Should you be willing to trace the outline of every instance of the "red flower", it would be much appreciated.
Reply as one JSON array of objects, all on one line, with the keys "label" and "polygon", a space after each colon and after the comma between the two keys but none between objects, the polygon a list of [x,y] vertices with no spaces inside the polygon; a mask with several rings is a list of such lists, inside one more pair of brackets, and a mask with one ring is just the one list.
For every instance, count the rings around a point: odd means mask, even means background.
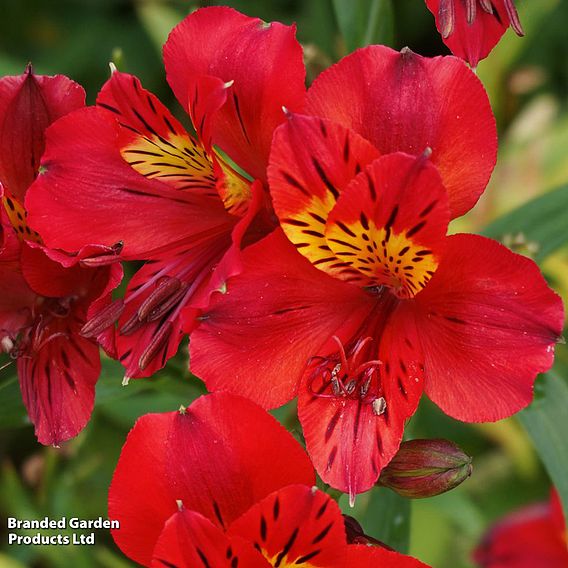
[{"label": "red flower", "polygon": [[[57,444],[76,435],[87,424],[94,402],[94,388],[100,372],[99,352],[96,343],[82,338],[79,333],[94,302],[105,303],[112,289],[121,279],[119,266],[88,268],[89,263],[100,264],[100,250],[84,250],[79,256],[72,258],[44,248],[40,236],[28,226],[23,205],[25,194],[35,178],[44,146],[44,131],[52,121],[84,104],[84,91],[80,86],[63,76],[50,77],[34,75],[30,66],[22,76],[0,78],[0,190],[3,206],[0,213],[5,241],[0,257],[0,338],[2,349],[16,359],[22,396],[39,441],[44,444]],[[61,257],[67,268],[48,257]]]},{"label": "red flower", "polygon": [[467,61],[473,68],[477,67],[478,62],[487,57],[510,25],[518,36],[524,35],[515,5],[514,0],[425,0],[428,8],[436,18],[436,26],[446,44],[453,54]]},{"label": "red flower", "polygon": [[[47,243],[71,252],[94,242],[109,246],[123,242],[122,259],[150,260],[131,280],[125,298],[94,318],[82,333],[91,338],[118,319],[117,355],[126,368],[126,378],[150,376],[175,354],[182,338],[180,315],[184,309],[193,315],[225,276],[224,269],[242,244],[253,242],[273,228],[268,202],[262,190],[273,129],[284,120],[283,107],[301,109],[305,95],[302,53],[293,28],[276,23],[266,24],[222,6],[195,11],[172,31],[163,50],[168,81],[198,132],[195,140],[164,106],[133,77],[116,71],[99,94],[96,108],[88,108],[70,115],[49,130],[47,151],[42,164],[46,171],[28,201],[32,225],[41,230]],[[223,149],[256,183],[236,172],[212,145]],[[239,271],[233,258],[230,270]],[[250,225],[259,208],[263,212]]]},{"label": "red flower", "polygon": [[416,560],[382,548],[347,544],[344,521],[338,506],[332,499],[314,487],[315,477],[310,461],[299,444],[266,412],[248,400],[224,392],[202,397],[186,409],[171,413],[147,415],[140,418],[129,435],[120,457],[109,492],[109,518],[120,521],[120,528],[112,532],[115,541],[126,555],[142,565],[187,567],[209,566],[217,568],[286,566],[339,567],[419,567],[424,565]]},{"label": "red flower", "polygon": [[[191,341],[191,366],[211,390],[228,390],[242,394],[270,409],[299,395],[298,410],[310,455],[322,479],[352,496],[370,488],[399,446],[405,421],[413,414],[423,391],[449,415],[465,421],[492,421],[510,415],[530,403],[535,376],[550,367],[563,322],[562,302],[547,286],[535,263],[488,239],[472,235],[445,236],[448,220],[472,206],[492,166],[478,146],[463,154],[465,147],[493,132],[493,121],[470,111],[468,94],[460,87],[479,87],[465,66],[453,58],[428,60],[379,48],[358,51],[318,79],[308,94],[308,108],[334,112],[343,123],[293,114],[275,133],[269,168],[269,186],[282,228],[244,252],[242,274],[228,281],[226,294],[214,297]],[[393,69],[393,74],[383,73],[377,102],[372,64],[374,57],[377,69]],[[383,154],[397,147],[422,153],[428,140],[433,148],[417,158],[403,153]],[[486,173],[463,174],[486,160]],[[330,100],[323,101],[324,85],[330,84]],[[393,103],[382,96],[400,89]],[[414,70],[399,84],[406,64]],[[427,97],[424,85],[437,86]],[[460,131],[455,117],[465,117]],[[344,125],[351,124],[367,139]],[[354,72],[349,81],[346,67]]]},{"label": "red flower", "polygon": [[562,506],[557,493],[553,490],[549,503],[542,503],[530,506],[507,516],[491,529],[475,552],[475,561],[484,568],[566,568],[568,564],[568,552],[566,526],[562,511]]}]

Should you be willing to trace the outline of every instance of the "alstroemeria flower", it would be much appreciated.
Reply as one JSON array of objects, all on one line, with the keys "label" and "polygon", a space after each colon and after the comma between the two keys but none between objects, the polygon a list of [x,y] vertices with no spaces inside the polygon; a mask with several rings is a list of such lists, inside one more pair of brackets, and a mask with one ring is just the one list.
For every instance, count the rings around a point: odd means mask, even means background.
[{"label": "alstroemeria flower", "polygon": [[[193,12],[171,32],[163,50],[168,82],[193,123],[198,137],[192,136],[155,96],[142,88],[137,78],[116,71],[99,94],[96,108],[86,108],[67,117],[49,130],[47,150],[42,166],[46,171],[28,201],[32,225],[41,230],[48,245],[73,252],[93,242],[109,247],[122,242],[122,259],[150,261],[130,281],[125,297],[94,318],[82,333],[91,338],[118,319],[117,356],[126,368],[126,378],[150,376],[175,354],[183,336],[179,314],[200,306],[217,284],[214,269],[219,275],[240,246],[256,240],[275,226],[263,188],[273,129],[284,120],[283,107],[301,109],[305,97],[303,56],[293,27],[277,23],[267,24],[225,7],[211,7]],[[223,150],[249,177],[239,174],[215,148]]]},{"label": "alstroemeria flower", "polygon": [[566,525],[562,510],[562,506],[557,492],[553,491],[549,502],[532,505],[509,515],[496,524],[484,538],[474,555],[475,560],[482,568],[566,568],[568,564],[568,550]]},{"label": "alstroemeria flower", "polygon": [[486,58],[510,25],[518,36],[524,35],[520,20],[513,0],[426,0],[426,4],[436,19],[436,26],[441,35],[444,42],[453,54],[469,62],[474,69],[480,60]]},{"label": "alstroemeria flower", "polygon": [[449,220],[473,206],[493,166],[485,148],[493,143],[494,126],[484,98],[471,100],[484,92],[470,70],[456,58],[423,59],[407,52],[400,54],[377,46],[358,51],[322,75],[308,92],[307,108],[338,120],[294,115],[275,132],[269,167],[270,191],[282,228],[244,254],[244,273],[227,282],[227,293],[215,298],[192,337],[191,368],[213,390],[230,390],[247,396],[269,409],[299,395],[298,410],[309,452],[322,479],[352,496],[370,488],[399,446],[405,421],[413,414],[423,391],[447,413],[464,421],[498,420],[529,404],[536,374],[550,367],[563,320],[562,301],[547,286],[535,264],[491,240],[472,235],[445,236]]},{"label": "alstroemeria flower", "polygon": [[[41,237],[27,225],[24,198],[38,171],[40,158],[45,144],[44,133],[49,124],[61,116],[84,105],[84,90],[65,76],[50,77],[34,75],[30,66],[22,76],[0,78],[0,191],[3,205],[0,212],[5,240],[0,257],[0,348],[16,360],[23,399],[39,441],[44,444],[57,444],[78,434],[88,421],[93,407],[95,386],[100,372],[99,350],[96,342],[85,339],[78,334],[95,302],[102,305],[109,301],[110,290],[120,282],[121,273],[119,265],[93,268],[88,264],[100,265],[100,249],[84,250],[78,257],[69,257],[43,247]],[[50,256],[63,257],[67,268],[52,260]]]},{"label": "alstroemeria flower", "polygon": [[417,560],[382,548],[347,544],[344,520],[339,507],[331,498],[314,487],[315,477],[312,466],[302,447],[274,418],[250,401],[227,393],[217,393],[199,398],[189,408],[170,413],[147,415],[140,418],[129,435],[118,462],[109,492],[109,518],[120,521],[120,528],[112,532],[115,542],[128,557],[145,566],[175,566],[181,568],[204,566],[219,568],[288,567],[296,566],[336,568],[409,568],[426,566]]}]

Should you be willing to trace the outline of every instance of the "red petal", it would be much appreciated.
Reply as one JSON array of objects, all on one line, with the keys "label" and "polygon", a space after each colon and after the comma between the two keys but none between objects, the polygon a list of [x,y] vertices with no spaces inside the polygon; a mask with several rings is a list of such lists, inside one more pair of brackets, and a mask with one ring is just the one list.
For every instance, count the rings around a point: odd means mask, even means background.
[{"label": "red petal", "polygon": [[286,124],[280,127],[275,133],[268,174],[270,189],[276,213],[287,236],[303,255],[319,268],[331,274],[341,273],[346,264],[332,253],[324,236],[326,220],[343,189],[365,166],[379,156],[378,150],[356,133],[330,121],[298,115],[291,115]]},{"label": "red petal", "polygon": [[[375,316],[370,316],[365,328],[376,340],[369,349],[371,359],[380,360],[379,379],[372,375],[364,375],[351,393],[332,396],[333,390],[327,387],[325,382],[314,382],[309,373],[299,393],[298,414],[303,428],[307,449],[316,469],[322,480],[334,487],[349,494],[352,501],[357,494],[368,490],[375,484],[383,467],[387,465],[398,449],[402,438],[405,422],[415,411],[423,390],[422,355],[412,312],[408,308],[407,302],[400,303],[394,308],[385,302],[375,309]],[[359,377],[349,374],[342,382],[346,383]],[[345,370],[341,364],[337,374],[341,377]]]},{"label": "red petal", "polygon": [[347,555],[345,568],[355,567],[360,568],[428,568],[426,565],[416,559],[378,546],[356,545],[349,545],[347,548]]},{"label": "red petal", "polygon": [[447,0],[426,0],[427,7],[434,15],[436,19],[436,26],[442,35],[442,39],[454,55],[466,60],[473,68],[477,67],[478,62],[487,57],[498,42],[509,26],[509,18],[505,7],[504,0],[492,0],[493,14],[489,13],[479,7],[476,11],[474,21],[469,24],[466,12],[466,8],[463,2],[452,0],[452,17],[449,22],[440,12],[440,4],[448,4]]},{"label": "red petal", "polygon": [[137,171],[150,179],[157,179],[175,188],[210,197],[216,197],[215,180],[211,160],[204,148],[186,132],[184,128],[160,101],[151,93],[143,88],[136,77],[124,73],[114,72],[97,97],[97,104],[111,112],[121,126],[118,142],[122,157]]},{"label": "red petal", "polygon": [[231,87],[217,77],[204,75],[197,78],[193,83],[193,89],[189,94],[188,107],[190,116],[195,129],[200,140],[207,152],[213,154],[212,141],[213,117],[226,102],[227,98],[227,90]]},{"label": "red petal", "polygon": [[230,539],[216,526],[206,518],[199,514],[184,508],[173,515],[166,523],[153,552],[152,566],[158,568],[170,568],[174,566],[181,568],[190,568],[198,566],[214,568],[234,568],[238,566],[245,568],[269,568],[270,564],[253,548],[252,544],[238,538]]},{"label": "red petal", "polygon": [[164,57],[168,80],[182,106],[188,110],[190,98],[193,93],[195,81],[204,75],[217,77],[224,82],[234,81],[227,103],[216,113],[212,132],[214,144],[218,145],[241,167],[253,177],[265,179],[265,172],[274,128],[284,120],[282,105],[293,111],[301,110],[305,91],[304,82],[305,72],[302,60],[302,50],[295,38],[295,28],[277,23],[266,24],[259,19],[253,19],[227,7],[211,7],[198,10],[191,14],[172,31],[164,47]]},{"label": "red petal", "polygon": [[108,267],[96,268],[85,268],[79,265],[66,268],[48,257],[43,249],[23,244],[21,260],[23,274],[28,284],[37,294],[48,297],[59,297],[83,295],[87,294],[91,298],[99,296],[107,285],[109,272]]},{"label": "red petal", "polygon": [[430,398],[452,417],[467,421],[491,421],[507,417],[530,403],[533,395],[533,384],[537,374],[549,369],[553,360],[553,345],[560,338],[564,317],[561,299],[549,289],[535,262],[510,251],[495,241],[475,235],[456,235],[448,238],[448,248],[436,273],[425,290],[415,297],[417,322],[425,357],[426,392]]},{"label": "red petal", "polygon": [[563,507],[558,491],[553,487],[550,492],[550,507],[552,523],[555,525],[557,531],[561,534],[565,534],[567,524],[564,516]]},{"label": "red petal", "polygon": [[26,204],[31,225],[38,229],[48,246],[73,251],[92,243],[112,246],[123,240],[123,258],[146,258],[154,256],[160,247],[169,247],[174,243],[230,230],[235,220],[226,212],[218,197],[209,198],[173,189],[162,183],[146,179],[127,164],[122,158],[118,150],[119,125],[109,112],[99,108],[88,108],[68,115],[49,128],[47,149],[42,162],[47,171],[38,178],[28,193]]},{"label": "red petal", "polygon": [[369,140],[383,154],[400,151],[415,155],[422,154],[427,146],[432,148],[432,162],[439,171],[449,195],[452,217],[460,216],[473,207],[486,186],[496,161],[497,137],[495,122],[487,96],[481,83],[472,71],[460,60],[451,57],[423,58],[407,50],[399,53],[382,46],[369,46],[346,57],[319,76],[308,91],[307,108],[310,113],[328,118],[354,130]]},{"label": "red petal", "polygon": [[424,288],[437,268],[445,243],[446,231],[449,219],[448,198],[438,173],[424,155],[417,158],[401,153],[384,156],[376,160],[347,187],[329,216],[325,229],[325,239],[336,256],[349,265],[350,271],[337,275],[348,281],[356,280],[368,286],[387,286],[400,298],[413,297]]},{"label": "red petal", "polygon": [[174,412],[160,415],[148,415],[140,418],[129,435],[118,463],[109,494],[109,517],[120,520],[121,528],[113,533],[116,542],[128,556],[141,563],[149,563],[152,551],[166,521],[177,509],[176,500],[181,500],[186,508],[201,513],[219,526],[227,526],[251,506],[274,490],[292,483],[311,485],[315,482],[312,466],[302,448],[272,417],[248,400],[224,393],[219,393],[199,398],[182,414]]},{"label": "red petal", "polygon": [[565,568],[568,564],[568,551],[565,534],[554,522],[553,510],[550,504],[543,503],[526,507],[505,517],[491,529],[475,552],[475,561],[485,568],[533,568],[537,567],[556,568]]},{"label": "red petal", "polygon": [[31,323],[31,315],[33,307],[37,297],[27,284],[21,273],[20,263],[16,260],[5,260],[3,253],[0,257],[0,340],[7,334],[13,341],[22,327]]},{"label": "red petal", "polygon": [[36,177],[45,142],[44,137],[45,129],[58,118],[85,105],[85,93],[81,86],[62,75],[52,77],[34,75],[29,65],[26,72],[20,76],[3,77],[0,81],[0,180],[18,200],[23,201],[26,191]]},{"label": "red petal", "polygon": [[18,358],[18,372],[23,400],[39,442],[46,445],[57,445],[75,436],[84,428],[90,417],[94,403],[95,387],[100,371],[100,362],[98,348],[95,344],[79,336],[78,331],[81,323],[63,320],[44,328],[41,336],[37,339],[38,345]]},{"label": "red petal", "polygon": [[315,488],[298,485],[291,485],[273,493],[254,506],[230,526],[228,535],[238,535],[255,544],[272,566],[281,566],[304,565],[316,567],[329,567],[342,565],[341,561],[346,552],[346,541],[343,517],[337,504],[328,496]]},{"label": "red petal", "polygon": [[35,301],[36,295],[29,287],[23,277],[21,270],[21,266],[18,258],[10,258],[5,253],[0,256],[0,312],[15,310],[32,305]]},{"label": "red petal", "polygon": [[201,324],[192,334],[190,349],[191,370],[205,381],[210,390],[229,390],[246,396],[265,407],[276,407],[293,398],[307,362],[333,334],[345,339],[351,337],[372,306],[373,300],[356,287],[337,280],[316,269],[294,249],[281,231],[277,230],[258,243],[247,248],[243,254],[243,273],[227,281],[227,292],[213,298],[210,306],[201,317]]},{"label": "red petal", "polygon": [[246,213],[232,229],[230,246],[227,246],[219,262],[215,259],[212,264],[216,264],[209,280],[191,299],[190,305],[182,311],[181,316],[184,332],[191,333],[199,323],[198,319],[204,309],[208,307],[213,295],[223,292],[229,279],[243,272],[242,258],[243,240],[246,236],[248,241],[254,243],[266,234],[266,228],[254,225],[257,214],[261,211],[266,197],[264,187],[260,181],[256,180],[251,186],[252,194]]}]

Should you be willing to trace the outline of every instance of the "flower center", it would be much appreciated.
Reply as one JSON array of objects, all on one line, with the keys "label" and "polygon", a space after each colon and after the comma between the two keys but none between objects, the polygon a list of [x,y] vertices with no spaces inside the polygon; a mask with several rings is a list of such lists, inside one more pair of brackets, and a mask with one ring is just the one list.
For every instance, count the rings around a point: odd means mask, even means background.
[{"label": "flower center", "polygon": [[365,358],[373,342],[371,337],[357,340],[353,346],[347,352],[338,337],[333,336],[333,340],[337,345],[338,351],[326,357],[316,356],[311,358],[308,382],[308,388],[313,395],[320,398],[340,398],[356,400],[372,405],[373,412],[377,415],[384,414],[386,407],[386,402],[382,394],[380,379],[379,368],[382,364],[381,360]]}]

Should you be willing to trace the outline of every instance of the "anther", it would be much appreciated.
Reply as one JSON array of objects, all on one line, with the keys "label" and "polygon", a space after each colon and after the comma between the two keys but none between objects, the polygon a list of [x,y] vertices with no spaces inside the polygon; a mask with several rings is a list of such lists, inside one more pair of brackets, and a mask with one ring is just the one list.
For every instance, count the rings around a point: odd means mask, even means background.
[{"label": "anther", "polygon": [[361,385],[360,390],[360,394],[362,398],[365,398],[369,390],[370,385],[371,381],[371,376],[369,376],[365,382]]},{"label": "anther", "polygon": [[454,0],[441,0],[439,9],[438,14],[440,25],[440,32],[443,38],[446,39],[452,34],[454,30],[455,20],[455,13]]},{"label": "anther", "polygon": [[468,24],[471,25],[473,24],[476,18],[476,0],[466,0],[466,19]]},{"label": "anther", "polygon": [[9,336],[4,336],[0,341],[0,345],[2,349],[5,353],[9,353],[13,350],[14,346],[14,342],[12,340]]},{"label": "anther", "polygon": [[352,394],[355,390],[357,384],[356,380],[351,379],[345,386],[345,389],[347,393],[348,394]]},{"label": "anther", "polygon": [[173,325],[171,321],[166,321],[155,335],[139,359],[138,364],[141,370],[145,369],[151,361],[167,343],[173,330]]},{"label": "anther", "polygon": [[123,300],[119,299],[112,302],[93,317],[81,328],[80,335],[86,338],[95,338],[106,329],[115,323],[122,313],[124,309],[124,304]]},{"label": "anther", "polygon": [[481,6],[485,12],[489,14],[493,14],[493,7],[491,1],[492,0],[479,0]]},{"label": "anther", "polygon": [[380,397],[372,401],[372,407],[373,413],[377,416],[383,415],[386,409],[386,401],[384,397]]},{"label": "anther", "polygon": [[157,286],[142,304],[138,310],[138,318],[142,320],[146,319],[150,313],[162,304],[180,289],[181,282],[178,278],[172,277],[165,277]]},{"label": "anther", "polygon": [[157,307],[149,313],[146,319],[147,322],[151,322],[155,321],[159,319],[165,314],[178,304],[180,300],[184,297],[189,287],[189,284],[182,282],[180,289],[174,294],[165,302]]},{"label": "anther", "polygon": [[119,328],[119,333],[122,335],[127,336],[132,334],[145,324],[139,319],[137,311]]}]

